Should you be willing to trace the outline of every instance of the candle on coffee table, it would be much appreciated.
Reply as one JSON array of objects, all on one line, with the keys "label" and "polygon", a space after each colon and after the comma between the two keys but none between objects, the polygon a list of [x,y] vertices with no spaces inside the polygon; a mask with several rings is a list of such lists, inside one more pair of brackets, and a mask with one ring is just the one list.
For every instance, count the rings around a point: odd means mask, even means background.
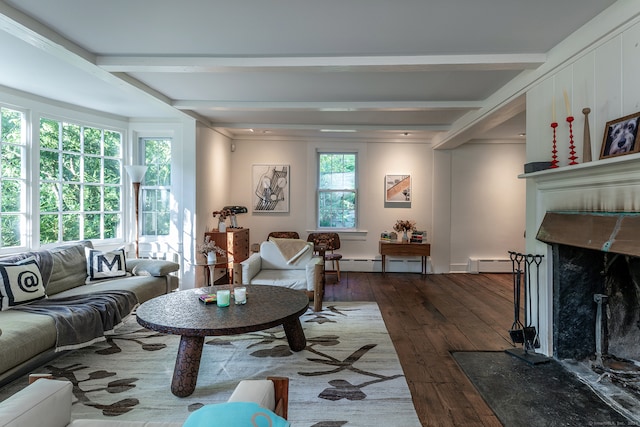
[{"label": "candle on coffee table", "polygon": [[245,304],[246,302],[246,288],[244,287],[237,287],[235,288],[234,289],[234,296],[235,304],[240,305]]},{"label": "candle on coffee table", "polygon": [[217,305],[220,307],[225,307],[229,306],[230,302],[230,290],[218,290],[217,293]]}]

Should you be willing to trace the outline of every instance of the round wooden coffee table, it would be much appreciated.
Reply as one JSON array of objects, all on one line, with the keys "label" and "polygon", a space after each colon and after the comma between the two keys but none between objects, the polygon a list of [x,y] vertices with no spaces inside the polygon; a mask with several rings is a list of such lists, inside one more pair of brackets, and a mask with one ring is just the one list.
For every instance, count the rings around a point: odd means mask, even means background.
[{"label": "round wooden coffee table", "polygon": [[230,286],[218,286],[180,291],[160,296],[147,301],[138,307],[136,314],[138,323],[144,327],[159,332],[181,336],[171,387],[172,393],[180,398],[191,395],[195,389],[205,337],[242,334],[271,328],[279,325],[283,326],[291,351],[302,351],[306,346],[306,340],[299,317],[307,311],[309,302],[308,297],[304,292],[283,287],[263,285],[247,285],[247,302],[243,305],[235,305],[232,298],[229,307],[218,307],[215,303],[206,305],[199,301],[199,294],[206,293],[215,293],[219,289],[230,289]]}]

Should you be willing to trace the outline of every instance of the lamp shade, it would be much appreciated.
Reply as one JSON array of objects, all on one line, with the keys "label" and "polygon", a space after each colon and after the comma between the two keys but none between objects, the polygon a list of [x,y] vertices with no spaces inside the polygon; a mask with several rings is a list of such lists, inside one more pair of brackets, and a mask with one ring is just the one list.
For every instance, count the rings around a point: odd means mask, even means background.
[{"label": "lamp shade", "polygon": [[139,165],[127,165],[129,166],[125,166],[125,168],[132,182],[136,182],[138,183],[142,182],[143,179],[146,172],[148,168],[147,166]]}]

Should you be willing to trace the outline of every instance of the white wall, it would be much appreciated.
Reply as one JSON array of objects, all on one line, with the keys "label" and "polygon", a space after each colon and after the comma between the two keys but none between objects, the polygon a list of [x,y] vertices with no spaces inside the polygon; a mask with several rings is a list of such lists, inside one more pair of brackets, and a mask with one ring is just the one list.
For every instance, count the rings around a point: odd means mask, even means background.
[{"label": "white wall", "polygon": [[192,273],[188,279],[182,280],[181,289],[204,285],[203,267],[194,266],[195,262],[203,261],[195,251],[197,245],[203,243],[204,233],[217,228],[217,223],[212,216],[212,212],[230,204],[231,196],[232,167],[231,160],[231,142],[229,138],[205,126],[198,124],[196,130],[196,147],[194,157],[184,162],[183,166],[195,175],[193,187],[185,189],[185,193],[191,194],[194,199],[194,220],[193,235],[185,235],[185,247],[189,245],[189,250],[193,252],[192,256],[186,257],[188,262],[184,269]]},{"label": "white wall", "polygon": [[[418,228],[427,231],[428,240],[432,245],[432,261],[430,267],[436,274],[452,271],[450,259],[465,266],[466,272],[469,257],[492,258],[506,258],[506,250],[520,250],[523,246],[524,216],[524,182],[518,180],[517,175],[523,171],[525,144],[470,144],[438,158],[440,163],[435,167],[434,153],[429,144],[388,142],[358,143],[331,140],[317,141],[266,139],[238,139],[233,141],[237,149],[231,155],[231,177],[227,204],[250,206],[253,189],[251,183],[251,165],[263,163],[281,163],[291,165],[291,204],[289,213],[269,214],[246,214],[238,216],[239,225],[250,228],[251,242],[256,243],[265,239],[270,231],[297,231],[303,239],[313,229],[315,202],[315,172],[313,168],[316,147],[365,147],[361,153],[362,180],[360,190],[360,216],[359,233],[341,233],[342,246],[340,251],[346,260],[364,260],[368,262],[343,262],[343,268],[361,271],[380,271],[378,244],[380,232],[391,231],[396,219],[411,219],[416,221]],[[410,208],[384,208],[384,178],[385,174],[410,174],[412,178],[412,203]],[[400,271],[420,271],[420,262],[393,264]],[[451,221],[452,227],[433,228]],[[501,224],[500,230],[495,230],[496,222]],[[446,191],[439,191],[442,185]]]},{"label": "white wall", "polygon": [[508,250],[524,251],[525,209],[525,183],[517,177],[522,173],[525,160],[525,145],[517,142],[509,143],[490,143],[482,141],[465,144],[452,152],[451,250],[451,271],[467,271],[469,258],[484,259],[509,259]]}]

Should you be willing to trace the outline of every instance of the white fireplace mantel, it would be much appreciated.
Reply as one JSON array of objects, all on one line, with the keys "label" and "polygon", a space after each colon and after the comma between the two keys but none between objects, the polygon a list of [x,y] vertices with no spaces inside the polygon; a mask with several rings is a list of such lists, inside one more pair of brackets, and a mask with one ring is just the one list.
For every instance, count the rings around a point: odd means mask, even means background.
[{"label": "white fireplace mantel", "polygon": [[550,246],[536,240],[536,235],[546,213],[550,211],[607,212],[640,212],[640,153],[636,153],[574,165],[519,175],[520,179],[527,179],[527,217],[526,221],[527,251],[546,255],[544,262],[539,292],[539,305],[540,323],[538,327],[542,345],[539,351],[549,356],[553,354],[552,329],[552,295],[553,291],[552,264]]}]

